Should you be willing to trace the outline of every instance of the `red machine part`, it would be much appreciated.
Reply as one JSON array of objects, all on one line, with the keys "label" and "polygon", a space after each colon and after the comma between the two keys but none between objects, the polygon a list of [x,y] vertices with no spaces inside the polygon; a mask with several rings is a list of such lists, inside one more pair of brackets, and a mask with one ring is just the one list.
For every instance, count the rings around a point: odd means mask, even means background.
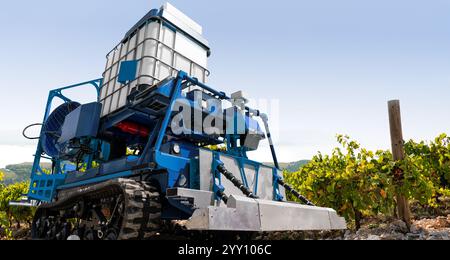
[{"label": "red machine part", "polygon": [[131,122],[121,122],[116,125],[117,128],[126,133],[128,133],[133,135],[137,135],[141,137],[148,137],[150,133],[150,130],[147,128],[141,125]]}]

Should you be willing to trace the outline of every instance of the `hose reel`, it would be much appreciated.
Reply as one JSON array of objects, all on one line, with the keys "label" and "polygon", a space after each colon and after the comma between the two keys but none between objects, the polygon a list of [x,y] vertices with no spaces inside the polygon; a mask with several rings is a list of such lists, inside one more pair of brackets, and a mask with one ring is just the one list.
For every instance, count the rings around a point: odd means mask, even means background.
[{"label": "hose reel", "polygon": [[58,157],[60,153],[60,149],[58,145],[58,141],[60,137],[65,118],[69,114],[81,105],[76,102],[68,102],[61,105],[54,110],[50,115],[45,122],[42,127],[41,142],[41,146],[44,152],[49,156],[53,158]]}]

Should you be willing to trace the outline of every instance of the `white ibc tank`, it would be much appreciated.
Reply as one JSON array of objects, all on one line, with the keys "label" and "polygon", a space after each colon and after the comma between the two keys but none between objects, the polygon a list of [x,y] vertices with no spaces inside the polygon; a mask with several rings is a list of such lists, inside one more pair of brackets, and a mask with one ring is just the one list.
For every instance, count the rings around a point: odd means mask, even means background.
[{"label": "white ibc tank", "polygon": [[[201,82],[206,83],[208,74],[207,61],[210,52],[207,41],[202,36],[202,27],[174,7],[167,3],[159,10],[153,10],[130,31],[122,42],[107,55],[107,62],[105,71],[103,75],[104,79],[100,95],[100,100],[103,105],[102,117],[115,112],[126,105],[127,97],[133,88],[141,84],[154,85],[168,77],[177,75],[178,71],[183,70],[193,77],[198,78]],[[117,81],[121,62],[136,60],[138,64],[136,80],[123,85]]]}]

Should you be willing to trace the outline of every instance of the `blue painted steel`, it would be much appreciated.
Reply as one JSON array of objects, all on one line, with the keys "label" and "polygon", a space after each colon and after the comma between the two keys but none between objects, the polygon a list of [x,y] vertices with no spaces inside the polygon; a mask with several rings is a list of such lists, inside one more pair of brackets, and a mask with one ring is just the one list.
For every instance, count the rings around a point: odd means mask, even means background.
[{"label": "blue painted steel", "polygon": [[254,190],[253,191],[256,197],[257,195],[258,197],[258,185],[259,179],[260,167],[255,167],[255,174],[256,174],[254,182],[255,182]]},{"label": "blue painted steel", "polygon": [[168,182],[169,188],[174,186],[181,172],[187,169],[190,159],[188,158],[183,158],[175,156],[165,153],[161,152],[161,147],[162,143],[167,131],[170,120],[172,116],[173,107],[175,103],[177,98],[181,95],[182,87],[182,81],[188,78],[187,73],[180,71],[176,79],[175,84],[172,90],[171,96],[171,100],[167,110],[160,130],[158,136],[155,146],[155,151],[154,160],[157,164],[159,169],[166,169],[169,175],[168,178]]},{"label": "blue painted steel", "polygon": [[62,172],[65,173],[71,172],[76,170],[76,166],[72,164],[65,164],[62,169]]},{"label": "blue painted steel", "polygon": [[186,72],[186,80],[187,80],[193,84],[211,93],[221,99],[226,100],[231,100],[231,98],[227,96],[225,92],[221,92],[214,89],[206,85],[201,82],[196,78],[194,78],[187,76]]},{"label": "blue painted steel", "polygon": [[249,188],[250,188],[246,178],[244,165],[249,165],[255,168],[255,179],[253,192],[257,197],[258,193],[258,181],[260,169],[262,165],[261,163],[255,162],[251,160],[250,160],[246,157],[235,157],[235,161],[236,159],[238,162],[238,164],[244,174],[245,182],[247,182],[246,187]]},{"label": "blue painted steel", "polygon": [[281,194],[280,189],[279,180],[282,179],[280,175],[279,177],[278,170],[279,169],[273,168],[273,182],[274,200],[277,201],[283,201],[284,199],[283,195]]},{"label": "blue painted steel", "polygon": [[241,177],[241,181],[242,180],[244,185],[247,187],[249,187],[248,181],[245,173],[244,163],[242,159],[238,158],[240,159],[237,159],[237,162],[238,164]]},{"label": "blue painted steel", "polygon": [[133,167],[137,165],[136,163],[137,161],[134,156],[132,160],[130,160],[128,156],[123,158],[122,158],[111,161],[105,162],[100,165],[100,170],[99,175],[108,175],[113,174],[119,172],[131,170]]},{"label": "blue painted steel", "polygon": [[136,60],[133,60],[129,61],[124,61],[120,63],[120,68],[119,72],[118,79],[117,81],[122,84],[127,84],[125,83],[130,82],[136,79],[137,69],[138,65],[138,61]]},{"label": "blue painted steel", "polygon": [[216,152],[213,152],[212,169],[212,173],[214,178],[213,183],[213,191],[215,198],[216,201],[220,201],[223,199],[218,195],[225,192],[225,188],[222,184],[222,175],[218,170],[218,166],[223,165],[223,163],[220,159],[220,154]]},{"label": "blue painted steel", "polygon": [[159,132],[158,138],[156,142],[155,149],[156,151],[160,151],[161,146],[165,135],[169,125],[172,114],[173,108],[176,100],[181,94],[182,86],[182,82],[183,80],[188,78],[187,73],[180,71],[176,79],[174,87],[172,88],[169,106],[165,114],[164,119],[162,123],[161,129]]},{"label": "blue painted steel", "polygon": [[102,142],[101,144],[100,159],[104,161],[108,160],[110,157],[110,152],[111,147],[109,143],[107,142]]},{"label": "blue painted steel", "polygon": [[192,158],[190,162],[189,177],[189,188],[199,190],[200,188],[200,177],[199,160],[195,158]]},{"label": "blue painted steel", "polygon": [[[55,170],[52,175],[47,175],[42,170],[40,166],[41,159],[44,152],[42,146],[44,141],[40,138],[37,146],[31,174],[30,190],[28,196],[31,199],[36,199],[36,200],[49,202],[53,199],[57,185],[65,179],[65,175],[61,175],[61,168],[59,160],[54,160]],[[100,93],[100,88],[103,78],[89,81],[52,90],[49,93],[46,106],[43,121],[43,125],[47,121],[50,115],[52,105],[55,98],[59,98],[66,102],[70,102],[70,100],[61,93],[65,90],[76,88],[81,86],[88,85],[92,86],[96,89],[98,100]],[[40,137],[42,136],[44,129],[41,129]],[[48,190],[52,188],[52,192]],[[44,185],[37,185],[38,183]]]},{"label": "blue painted steel", "polygon": [[[147,113],[152,112],[148,110],[144,111],[140,111],[136,106],[128,104],[124,109],[117,113],[110,115],[103,119],[100,131],[100,133],[113,127],[118,123],[130,118],[135,119],[135,121],[141,122],[145,124],[149,122],[146,121],[152,120],[157,121],[161,117],[160,113],[154,114],[154,118],[149,118]],[[177,80],[171,80],[162,85],[158,86],[153,92],[152,90],[152,95],[155,99],[164,103],[162,99],[168,99],[170,98],[174,83]],[[141,106],[138,103],[137,107]]]},{"label": "blue painted steel", "polygon": [[[157,170],[168,174],[159,174],[157,177],[163,189],[176,187],[183,173],[189,180],[189,187],[198,188],[199,168],[197,156],[199,148],[195,145],[178,140],[179,137],[170,136],[170,121],[174,114],[174,105],[178,98],[188,99],[181,93],[188,83],[213,94],[217,99],[229,100],[226,94],[215,90],[201,83],[195,78],[190,77],[184,72],[180,71],[176,78],[164,82],[150,92],[147,101],[151,101],[162,97],[167,107],[160,113],[148,113],[148,111],[140,111],[138,106],[143,105],[142,109],[146,109],[147,103],[139,104],[129,103],[122,111],[102,119],[100,130],[115,134],[115,125],[126,120],[137,122],[149,127],[150,135],[145,139],[141,138],[139,144],[146,144],[141,155],[123,158],[113,161],[109,161],[110,148],[108,144],[101,141],[90,143],[94,147],[101,147],[101,154],[100,167],[92,170],[81,179],[73,178],[73,182],[64,184],[68,172],[73,169],[53,158],[55,166],[52,176],[43,174],[39,166],[41,155],[43,151],[40,143],[36,153],[32,176],[32,182],[34,186],[30,190],[30,198],[45,201],[51,201],[57,189],[64,189],[97,183],[117,178],[125,178],[138,174],[133,168],[137,166],[140,172]],[[217,167],[220,163],[220,157],[224,155],[234,157],[239,167],[239,173],[245,186],[249,187],[244,165],[249,165],[255,168],[255,175],[254,194],[258,193],[258,180],[261,164],[247,159],[247,148],[239,145],[241,134],[227,134],[219,143],[227,143],[227,152],[213,152],[214,158],[213,163],[213,174],[215,178],[213,190],[216,194],[216,200],[220,199],[217,195],[218,191],[224,191],[221,174],[216,171]],[[55,90],[50,92],[44,120],[46,121],[50,113],[50,106],[53,98],[58,97],[67,102],[71,101],[62,95],[61,91],[70,88],[88,84],[95,85],[98,94],[101,80],[89,82],[75,85]],[[280,200],[279,188],[275,181],[278,175],[274,168],[274,196],[276,200]],[[200,132],[198,138],[208,144],[215,144],[212,138]],[[173,154],[170,148],[175,142],[181,146],[181,154]],[[260,127],[248,121],[248,117],[244,117],[246,127],[261,131]],[[88,169],[92,163],[93,157],[87,157],[86,161]],[[234,121],[240,120],[236,114]]]},{"label": "blue painted steel", "polygon": [[[84,165],[86,166],[86,170],[90,170],[93,166],[94,160],[94,153],[88,153],[88,154],[84,156]],[[90,146],[91,151],[97,151],[99,146],[100,146],[101,141],[100,140],[87,138],[87,140],[81,140],[87,142],[88,142],[89,148]],[[98,131],[98,126],[97,129]]]},{"label": "blue painted steel", "polygon": [[32,179],[30,185],[28,196],[29,198],[41,201],[45,201],[49,202],[56,194],[56,188],[64,182],[66,175],[60,174],[53,175],[35,175]]},{"label": "blue painted steel", "polygon": [[102,106],[101,103],[96,102],[82,105],[77,108],[65,117],[64,123],[62,127],[61,137],[59,138],[58,142],[63,143],[75,138],[88,137],[95,137],[97,136],[100,120],[100,115]]},{"label": "blue painted steel", "polygon": [[138,160],[137,164],[139,165],[143,164],[145,160],[149,161],[154,158],[151,158],[150,160],[151,147],[153,143],[156,138],[158,133],[157,129],[160,129],[162,122],[162,120],[158,120],[156,124],[155,123],[155,128],[150,135],[146,145],[144,149],[142,154]]},{"label": "blue painted steel", "polygon": [[135,174],[131,171],[122,171],[124,172],[120,172],[104,176],[94,178],[87,180],[74,183],[65,185],[62,185],[55,187],[59,190],[77,187],[91,184],[100,183],[104,181],[110,180],[112,179],[129,177]]}]

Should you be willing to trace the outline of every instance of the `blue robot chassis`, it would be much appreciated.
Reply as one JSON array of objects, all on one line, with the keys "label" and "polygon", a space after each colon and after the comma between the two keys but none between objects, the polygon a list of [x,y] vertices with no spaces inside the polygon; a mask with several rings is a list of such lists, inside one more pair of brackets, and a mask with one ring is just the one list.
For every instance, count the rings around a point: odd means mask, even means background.
[{"label": "blue robot chassis", "polygon": [[[74,102],[61,93],[65,90],[90,84],[98,90],[100,79],[51,91],[49,97],[41,135],[36,154],[28,198],[41,202],[33,222],[33,237],[41,239],[66,239],[71,236],[87,239],[142,239],[152,237],[160,232],[162,220],[186,220],[184,228],[195,230],[234,231],[312,230],[345,228],[345,223],[332,209],[318,208],[304,198],[283,181],[279,170],[248,159],[247,154],[250,149],[243,141],[251,135],[248,127],[253,116],[262,117],[266,127],[266,134],[255,133],[261,141],[265,135],[270,139],[266,115],[247,107],[243,117],[245,128],[240,134],[233,133],[220,136],[196,132],[189,128],[185,135],[174,135],[170,124],[176,114],[173,110],[176,103],[182,100],[206,113],[205,108],[200,106],[204,99],[197,101],[189,98],[191,93],[182,91],[195,85],[209,94],[206,98],[218,100],[231,100],[223,93],[215,90],[180,72],[176,78],[170,78],[155,86],[145,86],[130,95],[127,106],[115,114],[100,119],[96,102],[83,105]],[[302,205],[283,202],[286,188],[307,205]],[[45,157],[50,154],[53,167],[51,173],[40,168],[41,159]],[[55,98],[61,98],[65,103],[50,113],[50,108]],[[273,146],[271,145],[275,165],[278,164]],[[235,167],[238,173],[230,172],[226,167]],[[233,118],[236,122],[241,113],[233,113]],[[137,150],[133,153],[127,152],[131,146]],[[153,105],[159,103],[158,109]],[[143,126],[154,126],[147,129]]]},{"label": "blue robot chassis", "polygon": [[[91,240],[142,239],[153,238],[162,232],[163,223],[181,226],[188,230],[243,232],[298,230],[319,230],[346,229],[345,221],[332,209],[316,207],[283,181],[269,127],[267,116],[259,111],[246,106],[246,100],[240,92],[228,96],[180,70],[176,77],[169,77],[154,85],[140,84],[129,93],[124,106],[112,113],[102,114],[101,91],[104,79],[98,79],[50,91],[31,175],[28,199],[39,205],[32,224],[32,236],[37,239],[63,239],[73,238]],[[64,95],[66,90],[92,86],[98,95],[96,102],[81,104]],[[250,160],[247,153],[258,149],[260,142],[265,139],[269,141],[274,167]],[[137,61],[121,62],[118,78],[120,83],[135,81]],[[290,192],[304,204],[287,203],[285,192]],[[52,169],[41,169],[41,159],[51,160]],[[64,103],[52,111],[55,99],[60,99]],[[155,11],[151,11],[151,18],[165,19]],[[223,108],[223,102],[228,103],[228,108]],[[264,132],[259,124],[262,120]]]}]

